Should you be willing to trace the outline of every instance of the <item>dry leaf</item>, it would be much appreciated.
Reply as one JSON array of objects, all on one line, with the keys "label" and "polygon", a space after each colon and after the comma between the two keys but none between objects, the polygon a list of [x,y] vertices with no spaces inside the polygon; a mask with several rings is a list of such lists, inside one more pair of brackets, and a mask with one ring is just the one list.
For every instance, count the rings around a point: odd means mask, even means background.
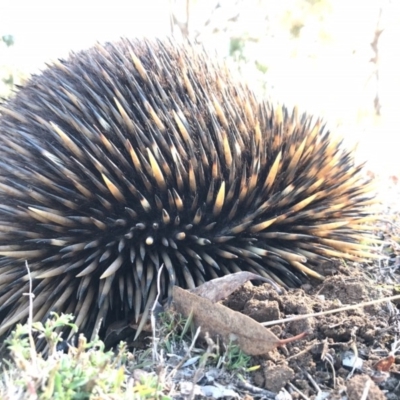
[{"label": "dry leaf", "polygon": [[388,372],[393,364],[395,360],[395,358],[393,354],[390,354],[389,356],[385,358],[380,360],[374,365],[374,369],[378,371],[384,372]]},{"label": "dry leaf", "polygon": [[306,334],[302,334],[290,339],[282,340],[279,339],[267,329],[249,317],[234,311],[218,303],[214,303],[208,299],[200,297],[185,290],[179,287],[175,286],[173,292],[172,306],[175,311],[187,317],[192,313],[193,321],[196,326],[200,326],[203,334],[207,332],[213,337],[219,336],[227,343],[232,340],[237,343],[243,352],[252,356],[265,354],[272,350],[276,347],[301,338]]},{"label": "dry leaf", "polygon": [[250,272],[243,271],[227,275],[220,278],[217,278],[207,282],[192,290],[190,292],[207,299],[216,302],[226,298],[238,288],[248,281],[251,280],[259,280],[271,284],[276,289],[278,293],[281,293],[281,289],[277,285],[277,284],[270,279],[261,276]]}]

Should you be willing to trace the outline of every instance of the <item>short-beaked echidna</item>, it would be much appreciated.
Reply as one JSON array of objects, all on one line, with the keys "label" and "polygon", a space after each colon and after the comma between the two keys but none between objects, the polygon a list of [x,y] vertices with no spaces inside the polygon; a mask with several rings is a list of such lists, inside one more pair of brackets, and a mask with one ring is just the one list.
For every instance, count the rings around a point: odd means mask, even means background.
[{"label": "short-beaked echidna", "polygon": [[338,257],[354,260],[369,254],[362,239],[368,236],[369,204],[371,196],[351,153],[326,131],[319,120],[259,101],[247,87],[231,77],[225,66],[212,61],[202,51],[165,41],[124,40],[71,55],[68,60],[56,62],[39,75],[33,76],[19,92],[1,107],[0,139],[0,335],[5,334],[14,324],[27,319],[29,282],[25,261],[29,264],[33,285],[34,320],[44,320],[51,311],[74,313],[80,330],[91,333],[101,320],[106,323],[132,315],[135,320],[155,300],[157,272],[162,264],[161,289],[163,297],[169,296],[173,284],[191,288],[209,279],[242,270],[258,273],[290,286],[300,285],[306,275],[319,276],[312,269],[323,260]]}]

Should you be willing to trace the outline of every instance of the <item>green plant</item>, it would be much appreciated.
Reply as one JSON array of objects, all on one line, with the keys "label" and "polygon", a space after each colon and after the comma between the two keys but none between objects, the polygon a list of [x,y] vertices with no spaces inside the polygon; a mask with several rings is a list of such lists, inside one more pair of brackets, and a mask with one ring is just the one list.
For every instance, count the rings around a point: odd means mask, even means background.
[{"label": "green plant", "polygon": [[[76,332],[77,328],[72,322],[72,316],[53,314],[44,324],[38,323],[18,325],[6,342],[11,355],[11,360],[7,362],[7,367],[0,380],[0,398],[24,398],[25,394],[35,395],[37,399],[44,400],[50,399],[61,400],[106,399],[110,398],[129,399],[146,399],[150,398],[169,399],[162,392],[163,382],[156,374],[145,373],[140,379],[132,380],[131,376],[133,371],[138,368],[137,361],[146,361],[129,352],[125,343],[121,343],[116,351],[105,351],[104,343],[98,339],[88,342],[83,335],[78,335],[77,346],[69,345],[67,353],[57,351],[57,345],[62,339],[60,329],[69,328]],[[44,339],[47,344],[48,353],[46,358],[36,351],[35,339]],[[22,397],[16,397],[16,393],[20,393]]]},{"label": "green plant", "polygon": [[224,364],[226,370],[231,371],[243,371],[248,370],[250,365],[251,357],[242,352],[242,351],[238,345],[232,342],[229,342],[226,347],[225,351],[221,357],[221,360]]}]

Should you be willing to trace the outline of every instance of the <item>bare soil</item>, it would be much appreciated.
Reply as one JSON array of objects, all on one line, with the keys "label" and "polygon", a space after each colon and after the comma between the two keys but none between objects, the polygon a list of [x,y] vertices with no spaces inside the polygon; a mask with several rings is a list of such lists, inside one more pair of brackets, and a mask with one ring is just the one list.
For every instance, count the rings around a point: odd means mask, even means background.
[{"label": "bare soil", "polygon": [[[395,337],[399,335],[398,317],[392,304],[384,303],[333,314],[294,321],[284,325],[277,325],[270,328],[281,340],[306,331],[310,332],[306,339],[292,343],[273,351],[264,357],[254,360],[255,364],[259,363],[263,368],[253,374],[254,385],[277,393],[290,382],[307,397],[314,398],[319,390],[330,393],[330,399],[339,398],[347,391],[348,399],[360,399],[367,380],[371,380],[368,399],[400,399],[400,357],[396,355],[389,373],[377,371],[376,364],[388,356]],[[313,313],[338,308],[346,304],[357,304],[393,294],[382,285],[378,285],[365,277],[363,273],[351,272],[344,267],[337,275],[328,278],[322,283],[314,287],[310,285],[280,295],[267,284],[257,287],[249,283],[226,299],[225,305],[244,313],[261,322],[279,319],[295,315]],[[363,360],[362,367],[351,374],[351,367],[344,366],[342,360],[348,352]]]}]

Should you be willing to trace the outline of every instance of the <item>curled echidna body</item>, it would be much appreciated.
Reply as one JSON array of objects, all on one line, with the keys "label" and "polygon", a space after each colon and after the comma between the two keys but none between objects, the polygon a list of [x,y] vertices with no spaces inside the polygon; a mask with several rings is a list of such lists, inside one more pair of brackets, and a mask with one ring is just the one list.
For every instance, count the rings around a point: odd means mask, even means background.
[{"label": "curled echidna body", "polygon": [[44,320],[51,310],[75,314],[77,323],[84,332],[92,332],[102,318],[106,323],[133,314],[135,320],[155,299],[157,273],[162,263],[161,293],[166,298],[174,284],[193,288],[208,279],[246,269],[291,286],[299,285],[307,275],[315,275],[312,267],[331,256],[355,260],[368,254],[360,239],[367,237],[369,213],[367,207],[371,197],[350,152],[342,148],[321,125],[320,121],[259,102],[248,88],[232,79],[226,69],[210,61],[203,53],[167,42],[133,41],[124,40],[72,55],[68,60],[58,62],[30,80],[1,110],[0,135],[0,334],[6,333],[14,324],[27,318],[29,282],[25,263],[26,259],[32,276],[34,320]]}]

